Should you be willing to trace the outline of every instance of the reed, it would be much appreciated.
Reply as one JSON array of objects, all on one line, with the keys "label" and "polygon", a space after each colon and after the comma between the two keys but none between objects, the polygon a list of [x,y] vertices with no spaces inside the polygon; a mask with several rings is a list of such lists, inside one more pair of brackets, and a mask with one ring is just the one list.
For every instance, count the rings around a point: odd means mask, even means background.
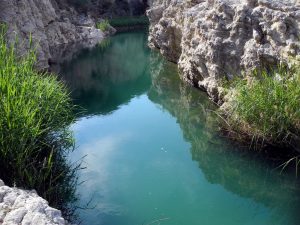
[{"label": "reed", "polygon": [[222,109],[226,119],[228,129],[238,134],[241,139],[247,138],[252,140],[252,144],[256,147],[258,142],[260,146],[266,143],[274,144],[278,146],[287,146],[295,148],[299,148],[300,126],[300,71],[299,66],[296,64],[289,68],[285,66],[281,66],[271,71],[264,70],[253,74],[256,76],[249,78],[235,80],[232,85],[230,98]]},{"label": "reed", "polygon": [[72,166],[67,162],[66,157],[68,151],[74,148],[73,136],[69,129],[69,125],[74,121],[73,106],[66,87],[55,76],[45,73],[39,73],[33,68],[36,61],[34,50],[29,51],[24,57],[18,57],[16,53],[15,45],[8,45],[5,40],[6,27],[2,24],[0,27],[0,176],[7,184],[29,189],[35,189],[39,194],[47,199],[54,207],[62,207],[63,202],[74,200],[75,193],[74,188],[77,181],[76,170],[77,166]]}]

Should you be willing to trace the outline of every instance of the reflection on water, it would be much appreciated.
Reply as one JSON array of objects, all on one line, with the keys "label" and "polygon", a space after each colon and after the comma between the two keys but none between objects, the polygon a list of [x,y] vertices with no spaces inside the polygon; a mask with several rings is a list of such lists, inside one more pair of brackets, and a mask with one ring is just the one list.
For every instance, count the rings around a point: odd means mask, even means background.
[{"label": "reflection on water", "polygon": [[[150,52],[145,43],[146,33],[132,38],[125,34],[121,34],[117,36],[118,41],[103,42],[106,44],[100,44],[95,48],[91,50],[86,49],[79,54],[71,61],[62,65],[61,72],[71,90],[76,103],[78,103],[87,110],[86,113],[90,115],[95,114],[104,114],[109,113],[115,110],[121,105],[130,101],[130,99],[143,93],[151,86],[151,80],[149,74],[148,56]],[[145,51],[140,51],[140,47],[144,47]]]},{"label": "reflection on water", "polygon": [[287,174],[281,176],[270,161],[256,153],[247,152],[232,146],[215,132],[215,116],[212,112],[215,108],[204,94],[182,83],[179,79],[175,66],[166,62],[157,54],[149,51],[146,45],[146,37],[144,32],[123,33],[112,38],[109,47],[82,52],[70,63],[63,65],[64,77],[74,92],[77,104],[88,110],[73,127],[79,147],[72,157],[73,161],[87,154],[84,165],[88,168],[80,173],[81,179],[87,181],[78,187],[83,205],[91,200],[92,209],[79,211],[83,224],[128,225],[156,224],[175,225],[239,225],[244,224],[253,225],[297,225],[300,220],[299,187],[294,177]]},{"label": "reflection on water", "polygon": [[300,208],[299,183],[294,179],[293,175],[280,175],[279,171],[275,170],[276,163],[257,152],[251,152],[232,146],[225,140],[220,138],[213,129],[215,117],[215,114],[209,110],[214,108],[207,98],[203,97],[203,93],[197,93],[192,89],[181,82],[176,80],[170,73],[170,64],[164,63],[162,70],[157,73],[153,78],[149,96],[152,101],[159,104],[176,118],[182,130],[185,140],[191,143],[191,153],[193,160],[197,161],[200,169],[204,174],[206,179],[209,183],[222,185],[223,188],[242,197],[251,199],[273,210],[272,217],[272,224],[297,224],[300,219],[300,215],[298,212]]}]

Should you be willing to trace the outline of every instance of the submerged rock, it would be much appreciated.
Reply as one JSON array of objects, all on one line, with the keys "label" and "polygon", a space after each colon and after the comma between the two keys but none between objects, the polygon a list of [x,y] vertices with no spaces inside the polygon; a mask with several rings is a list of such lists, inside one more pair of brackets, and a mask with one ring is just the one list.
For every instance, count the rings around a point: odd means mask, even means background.
[{"label": "submerged rock", "polygon": [[37,195],[36,191],[27,191],[16,188],[12,188],[5,185],[1,179],[0,182],[0,224],[7,225],[16,225],[20,224],[25,225],[35,224],[42,225],[64,225],[68,223],[63,219],[60,211],[49,206],[47,201]]},{"label": "submerged rock", "polygon": [[66,0],[20,0],[16,1],[6,0],[0,0],[0,22],[8,24],[9,29],[7,34],[9,43],[15,42],[17,37],[18,43],[18,50],[21,55],[25,53],[30,48],[30,38],[32,38],[32,44],[36,49],[38,60],[38,68],[48,68],[48,60],[54,61],[56,57],[54,49],[67,44],[80,42],[87,46],[92,46],[99,42],[104,36],[103,32],[95,28],[95,24],[92,18],[88,16],[81,15],[66,3]]},{"label": "submerged rock", "polygon": [[300,54],[299,30],[300,22],[300,1],[294,0],[279,1],[267,0],[244,0],[240,1],[228,0],[155,0],[152,6],[147,12],[150,22],[149,43],[150,47],[159,48],[162,54],[170,60],[178,64],[183,79],[196,87],[204,89],[216,101],[221,98],[222,90],[220,80],[225,77],[229,79],[239,75],[244,71],[248,73],[254,69],[264,66],[272,66],[280,62],[285,62],[289,59]]}]

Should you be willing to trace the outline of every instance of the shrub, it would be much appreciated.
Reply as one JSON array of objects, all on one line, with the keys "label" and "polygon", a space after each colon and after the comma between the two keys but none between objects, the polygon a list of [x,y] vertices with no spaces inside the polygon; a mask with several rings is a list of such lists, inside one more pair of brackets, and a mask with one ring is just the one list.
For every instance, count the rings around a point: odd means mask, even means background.
[{"label": "shrub", "polygon": [[34,70],[35,59],[35,55],[33,51],[29,51],[27,55],[21,58],[16,56],[14,45],[8,46],[5,40],[5,27],[1,24],[0,39],[0,176],[8,185],[14,185],[25,188],[32,188],[36,189],[38,193],[49,200],[52,205],[56,206],[60,206],[64,200],[71,200],[74,196],[74,185],[76,182],[75,172],[66,160],[66,152],[73,148],[73,139],[68,127],[74,119],[72,111],[73,107],[67,91],[64,85],[58,81],[56,77],[45,73],[41,74]]},{"label": "shrub", "polygon": [[108,20],[104,20],[100,22],[99,21],[96,25],[96,28],[99,29],[104,32],[108,30],[110,26],[109,21]]},{"label": "shrub", "polygon": [[276,144],[293,146],[300,135],[300,71],[298,66],[294,66],[289,69],[282,66],[272,72],[263,71],[260,75],[255,78],[249,79],[239,79],[234,82],[234,87],[231,92],[231,96],[223,108],[229,129],[239,132],[243,136],[249,137],[256,143],[262,144],[266,142]]}]

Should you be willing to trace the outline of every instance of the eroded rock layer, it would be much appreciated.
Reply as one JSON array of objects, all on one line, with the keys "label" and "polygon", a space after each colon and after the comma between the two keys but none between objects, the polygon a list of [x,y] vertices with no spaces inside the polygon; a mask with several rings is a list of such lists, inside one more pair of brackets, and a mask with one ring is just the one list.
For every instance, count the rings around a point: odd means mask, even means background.
[{"label": "eroded rock layer", "polygon": [[30,43],[29,39],[32,38],[32,45],[37,48],[38,64],[39,68],[44,68],[48,67],[48,61],[57,60],[56,54],[58,51],[60,45],[82,42],[87,46],[93,45],[101,40],[104,35],[101,31],[95,28],[93,19],[87,16],[79,15],[70,5],[66,4],[66,0],[0,0],[0,22],[8,25],[8,42],[15,42],[17,36],[18,41],[18,51],[22,54],[28,50]]},{"label": "eroded rock layer", "polygon": [[285,62],[292,57],[299,56],[300,52],[300,45],[299,41],[300,35],[299,29],[300,23],[300,2],[296,0],[277,1],[271,0],[244,0],[240,1],[228,0],[156,0],[147,13],[151,24],[150,28],[149,43],[150,47],[159,48],[162,54],[172,61],[177,63],[181,71],[181,75],[184,80],[197,87],[204,89],[216,101],[221,98],[222,89],[219,81],[224,77],[231,78],[238,75],[243,71],[248,72],[263,66],[271,66],[281,62]]},{"label": "eroded rock layer", "polygon": [[68,223],[63,219],[59,210],[49,207],[48,202],[42,198],[37,195],[35,191],[27,191],[11,187],[5,186],[2,180],[0,180],[0,224],[5,225],[64,225]]}]

